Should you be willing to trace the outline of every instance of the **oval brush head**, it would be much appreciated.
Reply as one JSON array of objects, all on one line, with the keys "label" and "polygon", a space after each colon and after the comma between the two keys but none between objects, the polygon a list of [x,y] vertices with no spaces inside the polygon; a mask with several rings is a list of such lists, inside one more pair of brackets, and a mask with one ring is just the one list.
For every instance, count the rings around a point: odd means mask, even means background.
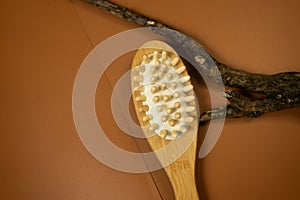
[{"label": "oval brush head", "polygon": [[133,96],[136,107],[138,118],[141,119],[141,125],[147,128],[148,134],[154,133],[168,140],[173,140],[182,137],[190,127],[190,125],[197,116],[197,105],[195,101],[195,94],[193,90],[193,86],[190,81],[190,77],[183,63],[177,54],[173,51],[169,51],[161,49],[154,50],[148,50],[148,52],[143,55],[141,61],[134,66],[132,79],[133,81]]}]

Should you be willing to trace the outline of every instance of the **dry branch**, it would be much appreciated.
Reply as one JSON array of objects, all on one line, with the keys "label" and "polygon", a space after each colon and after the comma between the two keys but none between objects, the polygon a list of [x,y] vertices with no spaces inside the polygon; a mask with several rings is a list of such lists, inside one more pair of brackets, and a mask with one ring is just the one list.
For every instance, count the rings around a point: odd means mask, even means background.
[{"label": "dry branch", "polygon": [[[248,93],[258,93],[264,95],[264,97],[260,99],[251,99],[236,91],[226,91],[224,96],[230,101],[229,105],[201,113],[200,120],[200,124],[214,119],[225,118],[237,118],[245,116],[250,117],[257,117],[264,113],[300,106],[300,72],[288,72],[271,75],[254,74],[231,68],[221,63],[214,59],[215,64],[211,68],[211,65],[200,63],[197,58],[201,57],[200,52],[205,51],[201,45],[188,36],[178,31],[167,31],[170,30],[176,30],[171,27],[166,25],[151,18],[142,15],[126,8],[104,0],[84,0],[114,15],[136,24],[142,27],[149,27],[150,30],[158,34],[178,43],[195,62],[190,64],[201,69],[202,73],[217,84],[224,84],[225,86],[242,89]],[[157,29],[159,28],[168,28],[166,29]]]}]

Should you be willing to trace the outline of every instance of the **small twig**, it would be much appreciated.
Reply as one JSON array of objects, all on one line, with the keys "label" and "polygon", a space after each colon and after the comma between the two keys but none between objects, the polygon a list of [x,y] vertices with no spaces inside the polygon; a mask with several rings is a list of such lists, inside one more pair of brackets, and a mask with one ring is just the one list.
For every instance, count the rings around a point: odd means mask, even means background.
[{"label": "small twig", "polygon": [[[219,62],[215,58],[213,66],[209,62],[203,63],[200,59],[209,60],[209,58],[202,55],[208,55],[204,48],[194,40],[188,36],[162,23],[121,6],[104,0],[84,0],[114,15],[136,24],[142,27],[147,27],[152,31],[173,41],[176,41],[187,54],[185,54],[194,60],[193,65],[199,68],[203,74],[213,81],[218,84],[224,84],[225,86],[237,88],[241,89],[249,93],[257,93],[265,95],[263,99],[250,99],[236,91],[229,91],[225,92],[225,97],[230,101],[229,105],[204,112],[201,114],[199,122],[202,123],[215,119],[226,118],[237,118],[246,116],[249,117],[256,117],[264,113],[300,106],[300,73],[296,72],[288,72],[271,75],[254,74],[231,68]],[[175,31],[169,31],[170,29]]]}]

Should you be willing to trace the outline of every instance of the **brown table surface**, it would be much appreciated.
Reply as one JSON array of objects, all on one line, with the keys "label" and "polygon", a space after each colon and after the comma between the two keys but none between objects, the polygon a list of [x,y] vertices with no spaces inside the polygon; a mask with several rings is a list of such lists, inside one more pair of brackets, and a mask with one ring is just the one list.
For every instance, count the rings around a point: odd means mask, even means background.
[{"label": "brown table surface", "polygon": [[[53,1],[26,0],[28,1],[1,1],[0,6],[0,50],[1,75],[0,82],[1,94],[0,103],[1,107],[0,174],[0,198],[9,200],[18,199],[59,199],[63,200],[102,199],[173,199],[170,184],[162,171],[153,173],[133,174],[116,171],[102,164],[90,155],[81,142],[76,131],[72,115],[72,90],[76,74],[83,60],[96,45],[113,35],[136,26],[105,13],[90,5],[78,0]],[[154,0],[150,2],[133,0],[116,0],[116,2],[164,22],[192,36],[204,45],[210,53],[223,62],[236,68],[257,73],[269,74],[286,71],[300,71],[300,11],[300,2],[291,0],[281,1],[191,1]],[[227,120],[218,143],[213,150],[206,158],[197,160],[197,183],[202,199],[213,200],[249,200],[284,199],[295,200],[300,199],[300,111],[299,107],[264,115],[256,119],[241,119]],[[129,69],[133,53],[129,53],[116,60],[105,73],[105,78],[101,79],[96,96],[98,117],[110,139],[119,146],[128,150],[137,151],[135,139],[124,134],[116,126],[109,109],[105,105],[110,102],[111,91],[118,78]],[[203,92],[203,107],[209,104],[208,94]],[[199,133],[205,134],[207,124],[199,129]]]}]

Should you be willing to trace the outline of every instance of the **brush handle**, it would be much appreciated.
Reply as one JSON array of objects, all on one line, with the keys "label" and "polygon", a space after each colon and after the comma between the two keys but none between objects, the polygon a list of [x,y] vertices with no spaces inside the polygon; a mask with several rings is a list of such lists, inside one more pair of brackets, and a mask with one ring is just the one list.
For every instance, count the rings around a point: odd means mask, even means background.
[{"label": "brush handle", "polygon": [[173,163],[167,167],[166,166],[165,170],[173,187],[174,192],[176,199],[177,200],[200,200],[196,186],[195,175],[195,157],[196,151],[195,153],[196,146],[197,141],[195,139],[187,151],[177,160]]}]

